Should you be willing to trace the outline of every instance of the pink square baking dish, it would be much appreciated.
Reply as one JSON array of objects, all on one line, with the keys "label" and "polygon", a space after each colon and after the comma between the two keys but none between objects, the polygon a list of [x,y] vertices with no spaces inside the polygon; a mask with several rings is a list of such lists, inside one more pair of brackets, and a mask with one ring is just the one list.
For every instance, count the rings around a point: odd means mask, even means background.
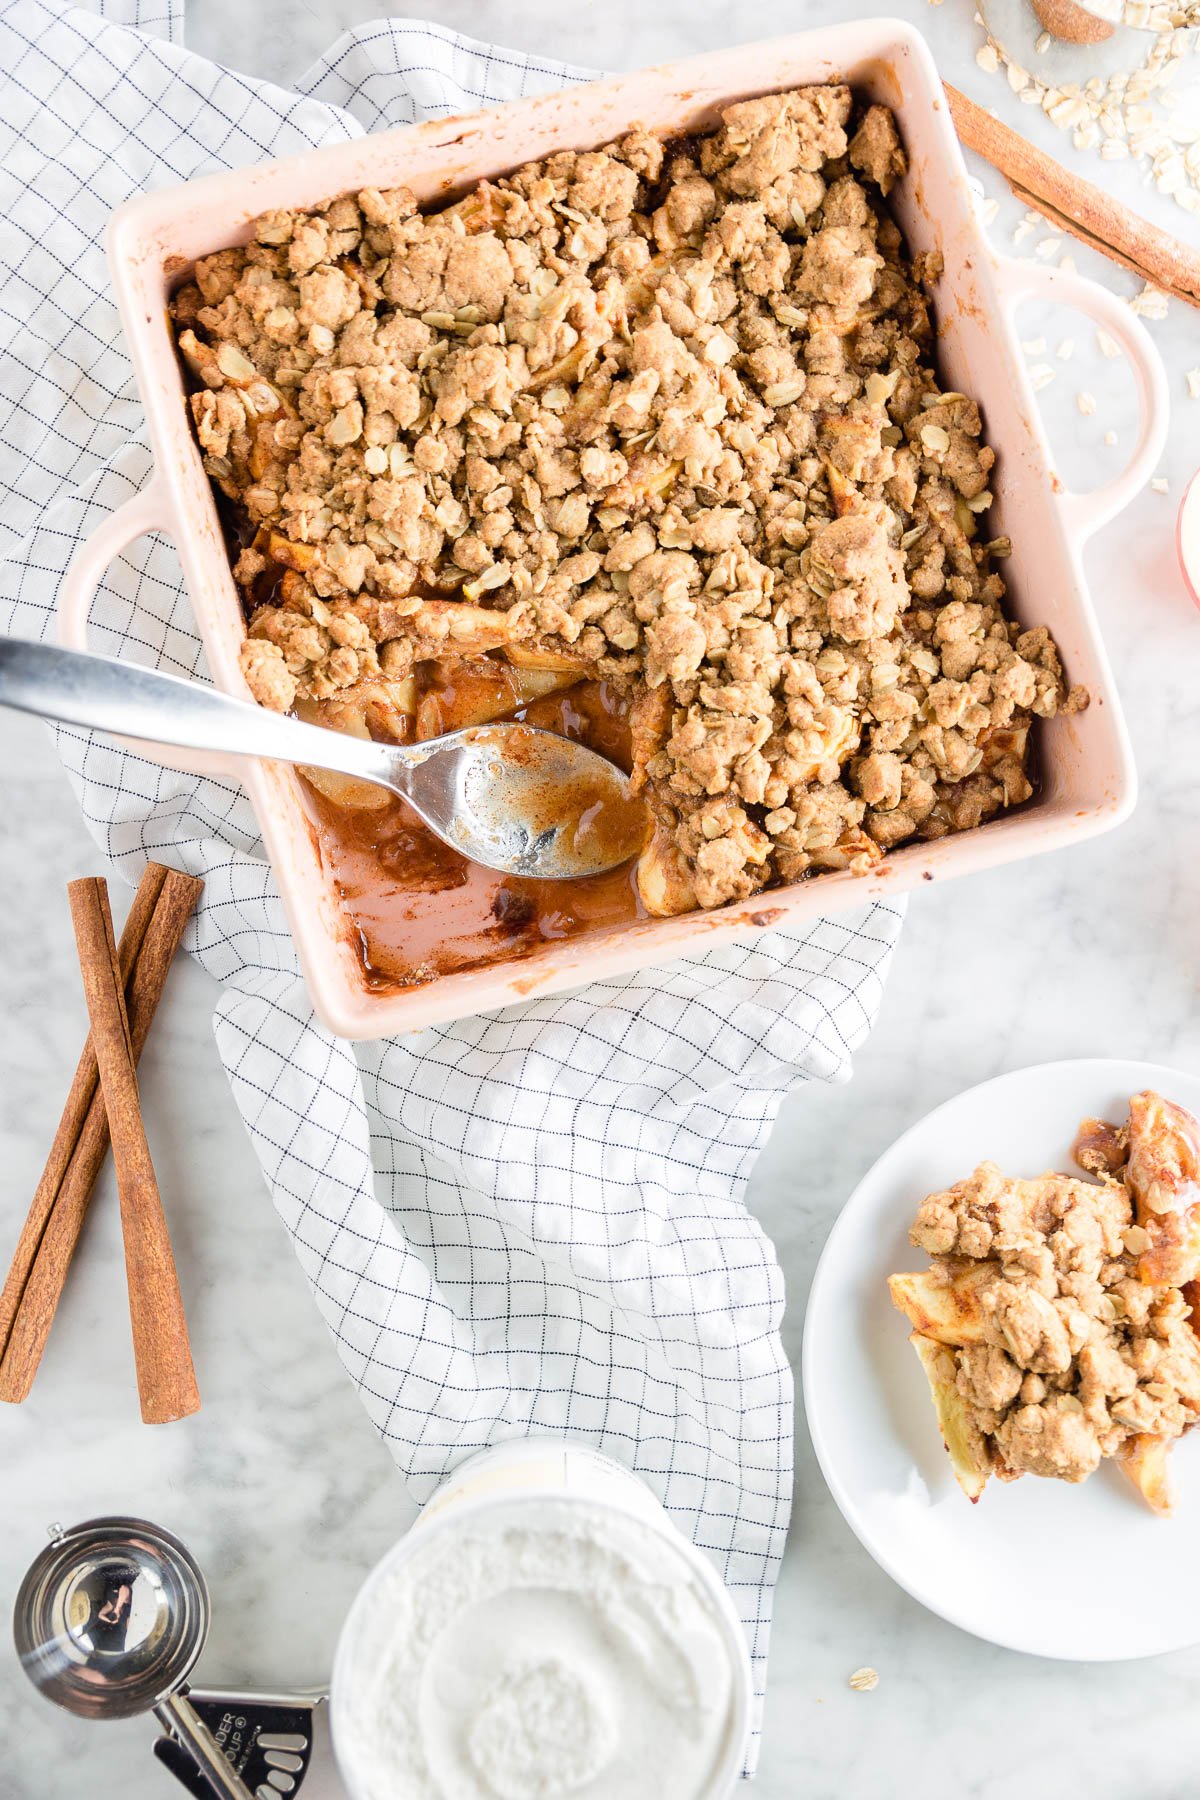
[{"label": "pink square baking dish", "polygon": [[[965,834],[894,850],[873,875],[827,874],[707,913],[634,922],[542,948],[527,957],[383,993],[368,987],[352,928],[321,857],[294,771],[278,764],[243,760],[215,765],[162,749],[162,762],[242,779],[250,794],[317,1014],[335,1033],[360,1040],[413,1030],[663,962],[772,925],[799,929],[812,919],[932,880],[1007,863],[1116,827],[1135,804],[1135,774],[1117,696],[1086,588],[1081,558],[1086,538],[1130,501],[1159,461],[1167,422],[1166,382],[1156,353],[1140,321],[1111,294],[1072,273],[996,257],[979,225],[961,153],[931,54],[918,32],[902,22],[876,19],[752,43],[468,116],[439,120],[192,182],[131,200],[111,220],[107,247],[113,282],[148,418],[157,464],[152,482],[83,544],[63,586],[59,625],[64,642],[85,648],[91,598],[107,564],[138,536],[158,530],[176,541],[214,681],[229,692],[247,694],[237,661],[244,623],[213,498],[189,426],[184,387],[168,324],[166,301],[199,256],[250,238],[250,220],[266,209],[308,207],[348,189],[406,184],[428,205],[554,151],[602,146],[637,122],[665,135],[712,129],[722,106],[750,95],[839,80],[896,111],[911,168],[890,199],[912,252],[940,250],[945,269],[934,290],[941,364],[952,385],[978,399],[998,462],[993,530],[1011,536],[1010,602],[1019,620],[1047,623],[1060,648],[1069,680],[1090,689],[1090,707],[1042,727],[1039,790],[1028,806]],[[1013,325],[1016,308],[1024,299],[1052,299],[1079,308],[1114,336],[1134,368],[1141,409],[1140,439],[1123,473],[1091,494],[1067,492],[1040,424]]]}]

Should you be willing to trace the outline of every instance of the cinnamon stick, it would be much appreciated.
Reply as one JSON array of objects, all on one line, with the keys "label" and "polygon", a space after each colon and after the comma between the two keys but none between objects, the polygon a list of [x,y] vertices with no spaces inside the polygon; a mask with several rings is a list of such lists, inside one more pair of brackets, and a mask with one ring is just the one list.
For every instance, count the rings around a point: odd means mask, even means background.
[{"label": "cinnamon stick", "polygon": [[173,1256],[140,1108],[131,1037],[105,884],[94,877],[71,882],[68,888],[80,964],[118,1184],[136,1368],[143,1420],[153,1423],[179,1419],[197,1410],[200,1404]]},{"label": "cinnamon stick", "polygon": [[[96,1085],[26,1279],[0,1366],[0,1400],[16,1404],[27,1398],[44,1350],[96,1180],[109,1145],[109,1130],[103,1095]],[[125,1000],[134,1061],[141,1054],[164,987],[173,957],[203,885],[197,878],[164,868],[154,911],[126,985]]]},{"label": "cinnamon stick", "polygon": [[[49,1219],[98,1089],[98,1071],[92,1041],[88,1034],[47,1160],[28,1212],[0,1297],[0,1358],[5,1351],[22,1297]],[[136,892],[122,933],[118,952],[123,985],[127,985],[168,872],[165,866],[149,862]]]},{"label": "cinnamon stick", "polygon": [[1200,252],[1147,221],[1097,187],[1069,172],[947,83],[946,90],[952,118],[961,141],[1000,171],[1022,203],[1040,212],[1051,224],[1125,267],[1166,294],[1200,308]]}]

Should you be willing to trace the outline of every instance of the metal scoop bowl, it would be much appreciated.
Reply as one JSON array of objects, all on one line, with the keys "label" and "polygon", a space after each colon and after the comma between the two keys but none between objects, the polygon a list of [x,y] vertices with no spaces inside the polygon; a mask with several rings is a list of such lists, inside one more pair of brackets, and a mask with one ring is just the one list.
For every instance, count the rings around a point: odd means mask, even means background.
[{"label": "metal scoop bowl", "polygon": [[0,640],[0,705],[136,739],[312,766],[381,785],[404,799],[434,833],[468,859],[508,874],[545,879],[579,879],[616,867],[641,851],[646,835],[646,814],[622,770],[584,745],[517,721],[475,726],[410,746],[364,740],[291,719],[210,687],[112,659],[12,639]]},{"label": "metal scoop bowl", "polygon": [[16,1598],[13,1620],[14,1642],[26,1675],[45,1696],[74,1714],[89,1719],[115,1719],[150,1713],[188,1749],[218,1800],[253,1800],[182,1689],[204,1646],[211,1614],[204,1576],[184,1546],[167,1531],[137,1518],[107,1517],[89,1521],[55,1536],[30,1567]]}]

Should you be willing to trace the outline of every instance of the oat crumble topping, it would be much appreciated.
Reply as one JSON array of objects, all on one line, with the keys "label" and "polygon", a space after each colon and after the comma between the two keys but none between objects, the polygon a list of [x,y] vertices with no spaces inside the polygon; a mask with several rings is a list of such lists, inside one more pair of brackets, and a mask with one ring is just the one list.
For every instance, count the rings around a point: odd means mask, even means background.
[{"label": "oat crumble topping", "polygon": [[1046,629],[1021,630],[1003,612],[1005,539],[985,540],[992,456],[973,400],[939,385],[925,282],[938,274],[936,257],[910,259],[883,201],[906,166],[892,113],[825,85],[729,105],[712,135],[666,143],[639,129],[600,151],[557,153],[429,213],[404,188],[344,195],[317,209],[262,216],[248,245],[203,258],[172,305],[206,469],[245,526],[235,572],[250,614],[242,668],[257,699],[278,710],[369,700],[378,732],[423,660],[490,655],[602,676],[633,693],[634,780],[648,800],[655,832],[638,870],[644,906],[657,914],[714,906],[823,869],[868,870],[893,845],[972,827],[1031,795],[1025,750],[1033,719],[1087,704],[1083,692],[1068,694]]},{"label": "oat crumble topping", "polygon": [[1009,1178],[988,1161],[948,1190],[927,1196],[918,1209],[909,1240],[934,1260],[926,1275],[891,1277],[892,1299],[916,1327],[912,1340],[929,1377],[955,1472],[973,1499],[992,1473],[1008,1481],[1026,1472],[1079,1483],[1114,1456],[1156,1510],[1169,1510],[1164,1452],[1200,1419],[1200,1344],[1191,1320],[1200,1255],[1200,1128],[1191,1114],[1149,1090],[1133,1096],[1125,1125],[1085,1119],[1074,1146],[1074,1159],[1093,1181],[1051,1172],[1031,1180]]}]

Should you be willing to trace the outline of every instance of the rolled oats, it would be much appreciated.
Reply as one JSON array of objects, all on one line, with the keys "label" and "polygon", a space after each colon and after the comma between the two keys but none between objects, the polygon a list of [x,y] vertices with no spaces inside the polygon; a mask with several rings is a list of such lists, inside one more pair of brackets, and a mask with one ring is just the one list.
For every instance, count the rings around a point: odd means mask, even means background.
[{"label": "rolled oats", "polygon": [[1169,301],[1167,295],[1147,282],[1139,293],[1128,302],[1131,311],[1144,318],[1154,321],[1161,321],[1167,317]]},{"label": "rolled oats", "polygon": [[[1070,133],[1076,149],[1095,150],[1104,161],[1131,157],[1144,163],[1150,181],[1189,214],[1200,210],[1200,160],[1181,156],[1177,146],[1194,146],[1198,139],[1193,107],[1188,118],[1172,116],[1178,97],[1169,88],[1183,58],[1195,52],[1200,15],[1200,0],[1115,0],[1106,8],[1103,0],[1093,0],[1093,10],[1153,32],[1142,67],[1132,75],[1117,72],[1107,78],[1093,76],[1081,84],[1046,86],[1031,76],[990,33],[976,52],[976,62],[988,74],[1003,73],[1022,103],[1039,105],[1057,128]],[[1046,33],[1035,43],[1038,53],[1046,49]],[[1018,226],[1016,242],[1029,234]],[[976,13],[976,22],[987,32],[983,19]]]}]

